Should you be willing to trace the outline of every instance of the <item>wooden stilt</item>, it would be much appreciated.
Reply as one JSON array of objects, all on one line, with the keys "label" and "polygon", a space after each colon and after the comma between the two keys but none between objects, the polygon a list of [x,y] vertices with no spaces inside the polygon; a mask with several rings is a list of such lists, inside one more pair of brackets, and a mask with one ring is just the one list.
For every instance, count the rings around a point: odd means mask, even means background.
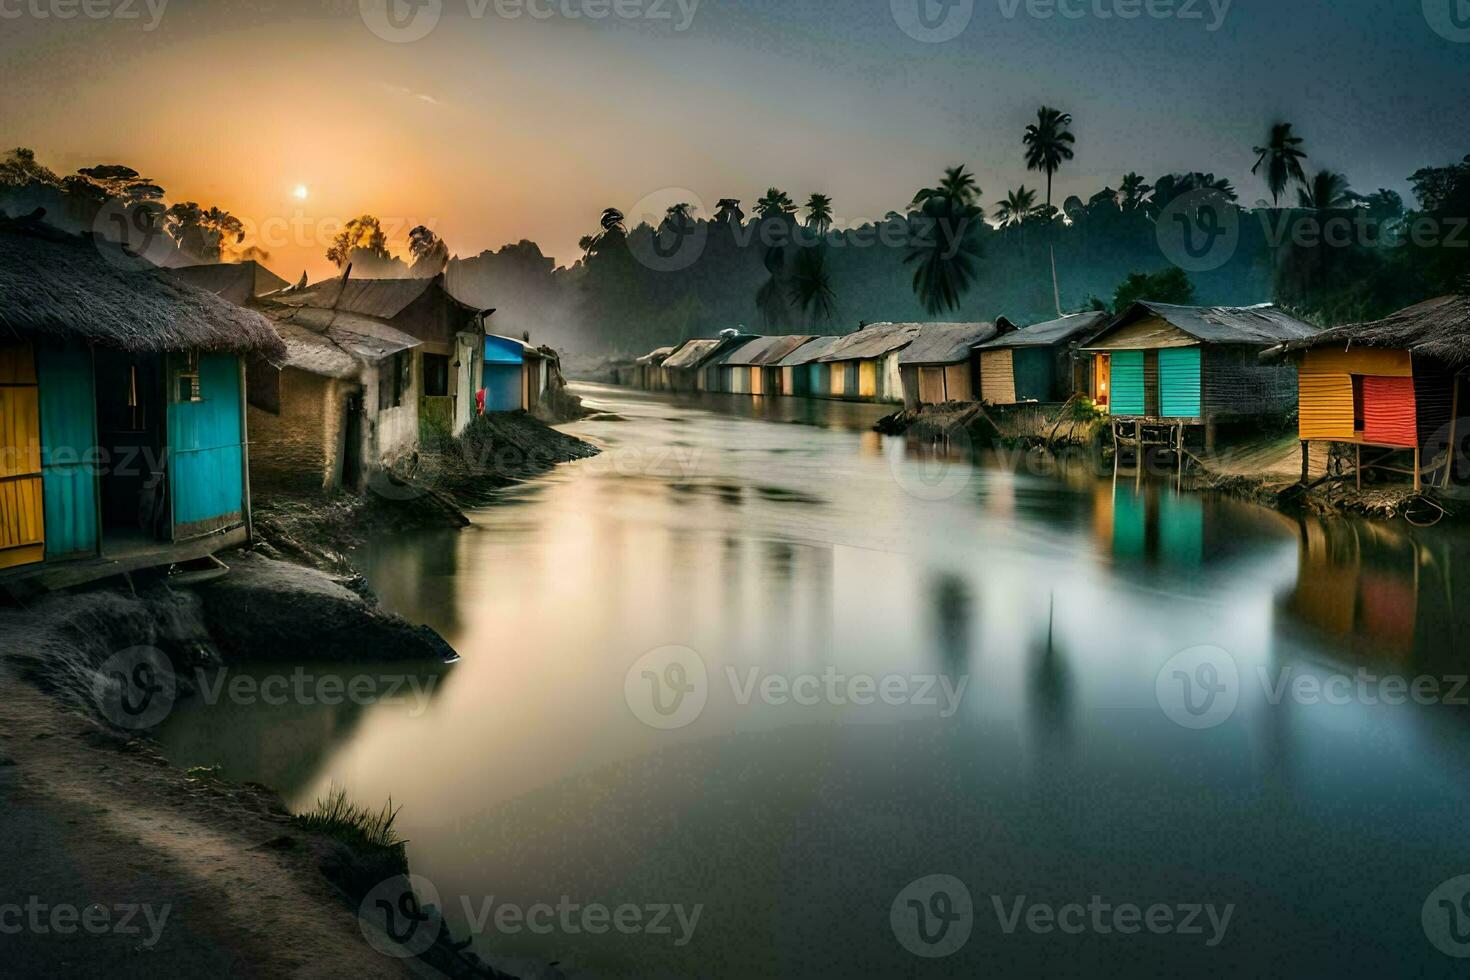
[{"label": "wooden stilt", "polygon": [[1141,488],[1143,477],[1143,443],[1142,422],[1137,420],[1134,424],[1135,454],[1135,464],[1136,486]]},{"label": "wooden stilt", "polygon": [[1421,457],[1421,449],[1417,446],[1414,450],[1414,488],[1416,493],[1421,492],[1422,488]]},{"label": "wooden stilt", "polygon": [[1356,487],[1357,491],[1361,493],[1362,489],[1362,447],[1360,443],[1356,447],[1356,458],[1355,469]]},{"label": "wooden stilt", "polygon": [[1460,379],[1457,375],[1452,378],[1452,401],[1451,420],[1446,451],[1445,472],[1441,481],[1441,486],[1447,489],[1450,485],[1454,467],[1456,446],[1460,384]]},{"label": "wooden stilt", "polygon": [[1310,443],[1307,441],[1301,441],[1301,448],[1302,463],[1301,468],[1301,478],[1300,482],[1304,487],[1309,481]]}]

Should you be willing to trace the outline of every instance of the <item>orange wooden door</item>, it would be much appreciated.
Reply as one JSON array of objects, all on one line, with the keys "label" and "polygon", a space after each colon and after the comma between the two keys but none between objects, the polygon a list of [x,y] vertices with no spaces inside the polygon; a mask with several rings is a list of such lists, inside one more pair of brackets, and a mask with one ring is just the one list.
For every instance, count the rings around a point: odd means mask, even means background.
[{"label": "orange wooden door", "polygon": [[43,561],[45,540],[42,467],[41,462],[39,395],[34,353],[30,343],[0,345],[0,569]]}]

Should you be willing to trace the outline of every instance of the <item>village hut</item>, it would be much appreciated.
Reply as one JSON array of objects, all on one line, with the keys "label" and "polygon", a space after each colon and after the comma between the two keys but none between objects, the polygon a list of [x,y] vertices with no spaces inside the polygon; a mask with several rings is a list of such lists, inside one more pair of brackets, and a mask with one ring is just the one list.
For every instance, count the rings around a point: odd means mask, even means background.
[{"label": "village hut", "polygon": [[636,359],[631,380],[631,385],[648,390],[660,390],[664,387],[662,367],[664,362],[675,350],[671,345],[658,348]]},{"label": "village hut", "polygon": [[518,339],[491,334],[485,334],[480,389],[483,394],[480,410],[487,414],[523,410],[533,413],[541,403],[559,370],[559,356],[552,348],[533,346],[528,339]]},{"label": "village hut", "polygon": [[781,375],[781,389],[783,394],[804,397],[826,397],[830,390],[830,365],[820,362],[819,358],[843,338],[835,336],[818,336],[800,346],[780,360],[777,365]]},{"label": "village hut", "polygon": [[989,323],[934,323],[921,325],[914,340],[897,354],[905,407],[911,409],[954,401],[974,401],[977,387],[974,372],[973,346],[996,336],[997,326]]},{"label": "village hut", "polygon": [[728,390],[732,392],[759,395],[782,394],[783,380],[779,363],[783,358],[812,339],[811,335],[760,337],[738,348],[725,362]]},{"label": "village hut", "polygon": [[1107,319],[1107,312],[1081,312],[1016,330],[1004,316],[997,320],[998,336],[977,345],[974,352],[980,383],[980,401],[995,405],[1067,401],[1075,392],[1088,392],[1093,361],[1073,358],[1074,348],[1079,340],[1099,330]]},{"label": "village hut", "polygon": [[697,379],[699,390],[712,393],[730,393],[732,383],[739,387],[733,393],[748,393],[744,388],[748,386],[748,372],[741,372],[739,376],[732,379],[727,366],[730,359],[745,345],[761,338],[732,329],[727,329],[721,332],[718,344],[704,360]]},{"label": "village hut", "polygon": [[669,390],[690,392],[700,389],[700,369],[708,357],[720,347],[721,339],[696,339],[687,341],[680,345],[664,361],[661,368],[663,385]]},{"label": "village hut", "polygon": [[1267,353],[1266,360],[1275,361],[1288,354],[1299,372],[1299,434],[1305,448],[1312,442],[1352,444],[1359,474],[1363,468],[1362,448],[1384,449],[1383,459],[1368,463],[1382,469],[1403,469],[1387,465],[1398,451],[1414,454],[1412,477],[1420,487],[1426,474],[1445,487],[1456,477],[1452,456],[1465,433],[1455,431],[1466,392],[1465,374],[1470,368],[1470,296],[1445,296],[1412,306],[1379,321],[1335,327],[1288,342]]},{"label": "village hut", "polygon": [[0,566],[7,578],[26,577],[59,587],[145,567],[187,562],[248,541],[251,533],[249,459],[242,359],[248,355],[280,356],[283,343],[262,316],[170,279],[107,243],[69,236],[30,221],[0,224],[0,455]]},{"label": "village hut", "polygon": [[832,397],[870,401],[902,401],[902,384],[897,354],[914,340],[922,325],[914,324],[877,323],[864,326],[854,333],[843,337],[819,357],[819,362],[828,365],[830,369],[828,395]]},{"label": "village hut", "polygon": [[1312,337],[1317,329],[1269,304],[1249,307],[1191,307],[1137,301],[1079,346],[1093,361],[1094,400],[1105,407],[1115,424],[1127,422],[1137,434],[1145,428],[1170,432],[1168,445],[1177,443],[1191,428],[1204,427],[1206,448],[1213,449],[1219,425],[1286,417],[1297,405],[1297,378],[1294,366],[1262,364],[1259,354],[1275,344]]},{"label": "village hut", "polygon": [[419,340],[417,347],[395,354],[396,363],[384,369],[404,376],[390,388],[401,396],[412,388],[416,402],[418,426],[421,433],[459,435],[470,422],[477,410],[485,345],[485,318],[495,311],[476,309],[457,300],[446,288],[445,276],[399,279],[352,279],[350,264],[342,276],[299,289],[277,292],[261,302],[296,313],[289,317],[271,314],[278,323],[287,320],[312,329],[324,329],[343,314],[366,318]]},{"label": "village hut", "polygon": [[250,260],[237,263],[217,263],[186,266],[169,269],[167,274],[184,283],[205,290],[239,306],[248,306],[253,299],[287,288],[290,284],[258,262]]}]

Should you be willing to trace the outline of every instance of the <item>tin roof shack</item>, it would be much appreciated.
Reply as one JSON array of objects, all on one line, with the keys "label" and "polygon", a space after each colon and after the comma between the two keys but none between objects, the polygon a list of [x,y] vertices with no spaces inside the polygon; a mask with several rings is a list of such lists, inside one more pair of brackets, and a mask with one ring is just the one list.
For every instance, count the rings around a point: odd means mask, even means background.
[{"label": "tin roof shack", "polygon": [[242,356],[255,353],[279,357],[283,345],[264,317],[171,279],[111,245],[31,225],[2,222],[0,231],[0,455],[0,574],[59,588],[135,569],[190,561],[248,541],[251,528]]},{"label": "tin roof shack", "polygon": [[905,408],[912,410],[924,405],[941,404],[953,401],[974,401],[977,388],[971,347],[996,336],[997,326],[990,323],[935,323],[921,325],[914,340],[897,355]]},{"label": "tin roof shack", "polygon": [[480,410],[485,413],[510,412],[520,410],[535,412],[542,402],[553,377],[559,374],[559,356],[552,348],[533,346],[528,339],[517,339],[487,333],[484,342],[480,389],[483,393]]},{"label": "tin roof shack", "polygon": [[819,362],[828,365],[830,371],[828,393],[830,397],[875,401],[901,401],[903,396],[897,353],[912,342],[919,333],[921,324],[876,323],[861,327],[857,332],[844,336],[819,357]]},{"label": "tin roof shack", "polygon": [[[1465,376],[1470,367],[1470,296],[1445,296],[1419,304],[1375,322],[1334,327],[1304,338],[1294,339],[1267,353],[1265,361],[1278,361],[1288,354],[1299,372],[1299,433],[1305,452],[1311,441],[1352,444],[1358,473],[1373,468],[1412,474],[1418,490],[1426,479],[1442,487],[1467,480],[1465,461],[1451,459],[1463,435],[1457,421],[1465,394]],[[1396,450],[1414,453],[1412,471],[1389,465]],[[1387,450],[1381,459],[1363,462],[1363,446]]]},{"label": "tin roof shack", "polygon": [[475,416],[485,331],[484,321],[494,310],[478,310],[459,301],[446,288],[445,276],[403,279],[352,279],[350,264],[343,276],[302,288],[282,291],[268,297],[276,305],[300,309],[368,317],[421,341],[410,357],[408,383],[415,391],[421,434],[432,437],[447,427],[451,435],[459,435]]},{"label": "tin roof shack", "polygon": [[725,361],[727,391],[756,395],[773,395],[783,393],[783,379],[779,363],[784,358],[814,338],[810,335],[792,335],[786,336],[760,337],[740,347]]},{"label": "tin roof shack", "polygon": [[664,388],[664,377],[662,369],[664,362],[675,350],[671,345],[656,349],[636,359],[631,380],[631,385],[647,390],[660,390]]},{"label": "tin roof shack", "polygon": [[1171,442],[1192,427],[1204,426],[1206,448],[1213,450],[1219,425],[1284,418],[1297,407],[1297,376],[1294,364],[1264,364],[1258,355],[1273,345],[1314,336],[1318,329],[1270,305],[1240,308],[1179,306],[1139,301],[1110,321],[1080,347],[1094,359],[1093,377],[1098,378],[1098,398],[1115,422],[1131,421],[1135,433],[1148,428],[1172,430]]},{"label": "tin roof shack", "polygon": [[726,366],[731,358],[750,342],[760,339],[756,335],[741,333],[733,329],[722,330],[717,346],[705,357],[698,373],[697,382],[699,390],[714,393],[724,393],[729,391],[730,377]]},{"label": "tin roof shack", "polygon": [[980,401],[995,405],[1005,405],[1029,402],[1045,403],[1067,401],[1075,392],[1088,392],[1092,358],[1080,362],[1073,357],[1076,342],[1103,326],[1108,314],[1100,311],[1074,314],[1015,330],[1003,316],[998,321],[999,335],[976,346],[974,353],[980,384]]},{"label": "tin roof shack", "polygon": [[779,361],[777,366],[781,374],[782,393],[799,397],[827,397],[830,387],[830,365],[819,362],[819,358],[843,338],[835,336],[817,336],[797,348]]},{"label": "tin roof shack", "polygon": [[720,347],[721,339],[697,339],[686,341],[664,360],[662,365],[663,381],[668,390],[679,391],[694,391],[700,388],[699,379],[700,369],[706,359]]},{"label": "tin roof shack", "polygon": [[167,270],[167,274],[184,283],[207,291],[237,305],[246,306],[254,299],[286,288],[291,284],[254,260],[237,263],[214,263],[180,267]]}]

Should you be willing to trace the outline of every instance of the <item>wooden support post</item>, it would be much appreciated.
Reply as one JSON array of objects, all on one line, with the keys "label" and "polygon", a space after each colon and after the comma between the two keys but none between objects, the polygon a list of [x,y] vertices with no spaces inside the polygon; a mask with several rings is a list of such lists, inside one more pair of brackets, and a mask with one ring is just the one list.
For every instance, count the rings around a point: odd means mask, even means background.
[{"label": "wooden support post", "polygon": [[1357,491],[1361,493],[1362,489],[1362,448],[1361,444],[1356,444],[1356,456],[1355,471],[1356,487]]},{"label": "wooden support post", "polygon": [[1143,445],[1143,425],[1141,421],[1135,421],[1134,426],[1135,448],[1135,465],[1136,485],[1141,487],[1143,476],[1144,456]]},{"label": "wooden support post", "polygon": [[1421,492],[1422,488],[1421,459],[1421,449],[1416,446],[1414,450],[1414,489],[1416,493]]},{"label": "wooden support post", "polygon": [[1450,488],[1454,467],[1457,436],[1457,430],[1459,403],[1460,376],[1455,374],[1452,378],[1452,399],[1451,420],[1446,451],[1445,472],[1440,484],[1444,488]]},{"label": "wooden support post", "polygon": [[1301,476],[1300,483],[1304,486],[1308,483],[1309,477],[1310,449],[1310,443],[1305,440],[1301,442],[1301,455],[1302,459],[1301,468]]}]

